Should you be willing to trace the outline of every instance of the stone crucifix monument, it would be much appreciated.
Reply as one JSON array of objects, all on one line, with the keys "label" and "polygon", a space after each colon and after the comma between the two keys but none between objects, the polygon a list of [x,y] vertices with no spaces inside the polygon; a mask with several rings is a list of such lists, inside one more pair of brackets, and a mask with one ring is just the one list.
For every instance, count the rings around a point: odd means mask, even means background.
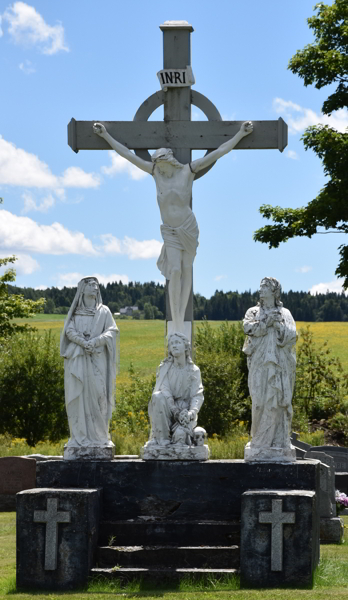
[{"label": "stone crucifix monument", "polygon": [[[168,333],[181,332],[191,339],[193,315],[192,288],[192,266],[198,244],[198,226],[192,210],[192,186],[194,181],[206,173],[219,158],[233,149],[284,149],[287,144],[287,124],[280,118],[275,121],[222,121],[220,113],[208,98],[190,88],[194,81],[191,66],[190,35],[194,28],[185,21],[166,21],[161,27],[164,38],[164,68],[158,75],[162,89],[145,100],[138,110],[132,122],[94,120],[90,121],[71,120],[68,126],[68,143],[75,152],[82,150],[108,150],[112,147],[122,156],[143,170],[153,175],[157,189],[157,198],[163,223],[161,228],[164,244],[158,263],[159,268],[168,281],[167,308]],[[191,104],[202,110],[209,120],[191,122]],[[146,120],[160,105],[164,105],[164,122],[158,122]],[[191,157],[192,149],[207,149],[205,157],[192,162]],[[149,149],[157,150],[151,157]]]}]

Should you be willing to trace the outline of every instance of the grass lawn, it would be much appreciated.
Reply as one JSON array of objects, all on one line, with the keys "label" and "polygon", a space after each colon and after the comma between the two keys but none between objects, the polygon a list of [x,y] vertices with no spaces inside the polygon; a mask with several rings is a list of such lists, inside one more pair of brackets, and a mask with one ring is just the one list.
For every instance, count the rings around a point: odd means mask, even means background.
[{"label": "grass lawn", "polygon": [[114,597],[139,599],[144,598],[148,599],[157,598],[164,600],[230,600],[234,598],[238,600],[344,600],[348,599],[348,517],[344,517],[345,523],[345,543],[338,545],[329,545],[321,546],[321,563],[317,571],[315,584],[313,590],[300,590],[296,589],[286,590],[240,590],[237,579],[221,582],[212,581],[194,585],[189,582],[183,582],[177,590],[161,589],[157,584],[151,587],[134,584],[126,588],[121,589],[112,583],[91,582],[87,591],[72,593],[16,593],[15,582],[15,525],[16,517],[15,513],[0,513],[0,599],[25,600],[32,598],[39,600],[53,600],[60,597],[67,596],[77,600],[110,600]]},{"label": "grass lawn", "polygon": [[[147,376],[155,373],[157,367],[166,354],[166,340],[165,321],[155,320],[119,320],[118,325],[120,332],[121,355],[120,374],[118,378],[118,383],[125,383],[128,379],[128,369],[132,361],[139,376]],[[319,343],[328,340],[333,355],[339,357],[345,369],[348,370],[348,322],[334,322],[332,323],[309,323],[314,335],[314,339]],[[65,320],[65,315],[51,315],[39,314],[35,318],[26,320],[15,320],[21,323],[31,323],[40,330],[51,330],[58,341]],[[303,322],[297,322],[297,331],[308,324]],[[210,321],[212,327],[218,327],[222,321]],[[199,327],[199,322],[195,322],[195,327]]]}]

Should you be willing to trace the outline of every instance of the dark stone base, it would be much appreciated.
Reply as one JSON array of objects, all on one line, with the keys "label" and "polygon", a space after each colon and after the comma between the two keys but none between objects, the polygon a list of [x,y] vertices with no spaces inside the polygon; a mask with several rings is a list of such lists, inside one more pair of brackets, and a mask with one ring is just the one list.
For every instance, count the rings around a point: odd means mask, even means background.
[{"label": "dark stone base", "polygon": [[297,490],[288,491],[280,490],[257,490],[244,493],[242,500],[241,537],[241,582],[243,587],[263,588],[292,586],[297,587],[311,587],[313,583],[313,577],[315,569],[319,561],[319,522],[316,495],[313,491]]},{"label": "dark stone base", "polygon": [[[90,569],[94,566],[96,556],[100,515],[100,490],[94,489],[36,489],[17,493],[17,588],[28,590],[69,590],[82,588],[87,585]],[[49,529],[43,520],[47,520],[47,510],[51,501],[56,502],[60,521],[57,525],[57,538],[54,538],[54,528]]]},{"label": "dark stone base", "polygon": [[195,461],[186,462],[172,461],[145,461],[137,460],[91,461],[53,461],[37,463],[37,486],[53,488],[103,488],[103,519],[107,521],[134,519],[143,516],[147,516],[171,520],[208,520],[229,521],[241,519],[241,496],[245,491],[255,489],[312,490],[318,494],[320,485],[319,474],[319,463],[312,461],[299,461],[287,464],[247,463],[242,460],[222,460],[201,462]]}]

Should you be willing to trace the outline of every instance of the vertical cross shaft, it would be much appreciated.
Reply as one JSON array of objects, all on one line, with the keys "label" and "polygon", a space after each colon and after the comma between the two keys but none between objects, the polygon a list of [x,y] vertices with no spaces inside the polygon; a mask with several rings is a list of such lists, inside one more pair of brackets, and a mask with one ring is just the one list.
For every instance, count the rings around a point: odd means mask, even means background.
[{"label": "vertical cross shaft", "polygon": [[295,512],[282,512],[282,499],[272,499],[272,512],[260,512],[259,517],[259,523],[272,524],[271,535],[271,571],[282,571],[283,567],[283,524],[295,524]]},{"label": "vertical cross shaft", "polygon": [[[191,32],[194,31],[192,26],[184,21],[168,21],[159,27],[163,33],[163,65],[164,69],[184,69],[191,64]],[[164,101],[164,121],[191,121],[191,87],[180,87],[178,88],[170,88],[165,92]],[[180,162],[184,164],[191,162],[192,149],[186,148],[179,148],[174,150],[175,157]],[[193,322],[193,293],[191,288],[191,293],[187,305],[185,315],[185,321],[189,321]],[[169,298],[168,293],[168,283],[167,281],[166,300],[166,308],[167,320],[171,320],[171,315]],[[168,148],[171,144],[168,140]],[[192,197],[191,199],[191,209],[192,207]]]},{"label": "vertical cross shaft", "polygon": [[71,515],[70,511],[58,511],[58,498],[47,498],[47,511],[34,511],[34,522],[42,523],[46,523],[45,550],[45,561],[44,570],[56,570],[57,568],[58,531],[58,523],[69,523],[71,520]]}]

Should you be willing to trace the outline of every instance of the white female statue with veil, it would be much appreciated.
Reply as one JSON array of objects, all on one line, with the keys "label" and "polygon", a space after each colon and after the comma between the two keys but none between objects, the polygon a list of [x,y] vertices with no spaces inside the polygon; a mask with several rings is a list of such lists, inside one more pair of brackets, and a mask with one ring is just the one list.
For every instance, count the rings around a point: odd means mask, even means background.
[{"label": "white female statue with veil", "polygon": [[85,277],[79,282],[76,294],[66,319],[61,337],[61,355],[64,359],[65,383],[65,400],[70,432],[70,438],[64,449],[64,459],[68,460],[99,459],[112,460],[114,453],[114,445],[109,436],[109,423],[114,406],[114,391],[118,358],[118,329],[109,308],[103,305],[97,277]]}]

